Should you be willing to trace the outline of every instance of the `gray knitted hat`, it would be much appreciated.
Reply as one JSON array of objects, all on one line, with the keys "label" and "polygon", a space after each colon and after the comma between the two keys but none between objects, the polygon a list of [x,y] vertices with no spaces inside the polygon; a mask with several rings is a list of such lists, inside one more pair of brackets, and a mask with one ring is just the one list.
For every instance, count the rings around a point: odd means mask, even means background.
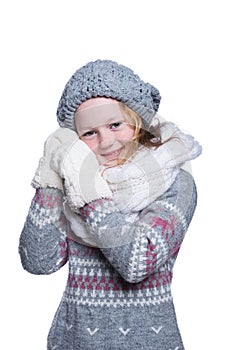
[{"label": "gray knitted hat", "polygon": [[143,81],[129,68],[109,60],[98,60],[89,63],[77,70],[67,83],[61,97],[57,111],[57,116],[58,122],[61,127],[66,127],[75,130],[74,114],[81,103],[88,99],[95,97],[107,97],[115,99],[122,102],[138,114],[141,118],[143,122],[143,126],[148,129],[158,109],[161,97],[158,90],[150,84]]}]

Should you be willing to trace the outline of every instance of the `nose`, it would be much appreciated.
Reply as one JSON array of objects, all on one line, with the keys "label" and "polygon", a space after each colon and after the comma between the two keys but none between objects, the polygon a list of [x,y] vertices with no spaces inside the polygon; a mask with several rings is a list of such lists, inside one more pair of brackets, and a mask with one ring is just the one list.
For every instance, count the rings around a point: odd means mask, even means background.
[{"label": "nose", "polygon": [[100,149],[107,149],[112,146],[115,140],[113,133],[108,129],[104,129],[99,131],[99,145]]}]

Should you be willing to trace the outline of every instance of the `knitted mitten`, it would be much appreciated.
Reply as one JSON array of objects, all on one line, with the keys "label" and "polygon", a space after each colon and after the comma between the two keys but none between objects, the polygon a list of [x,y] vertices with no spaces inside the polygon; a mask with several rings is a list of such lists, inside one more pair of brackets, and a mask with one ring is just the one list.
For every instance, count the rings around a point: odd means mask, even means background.
[{"label": "knitted mitten", "polygon": [[95,155],[84,142],[79,139],[77,133],[67,128],[60,128],[47,138],[45,143],[43,156],[40,160],[36,173],[32,181],[32,186],[36,188],[53,187],[62,190],[65,194],[68,204],[73,211],[96,199],[111,197],[111,192],[106,182],[101,176],[99,172],[99,165]]},{"label": "knitted mitten", "polygon": [[40,158],[38,166],[34,176],[31,183],[34,188],[44,188],[48,187],[57,188],[63,191],[63,187],[62,180],[57,171],[54,170],[51,166],[51,161],[56,153],[62,146],[65,148],[69,146],[72,142],[78,138],[77,133],[67,128],[58,128],[55,132],[50,135],[45,142],[44,147],[43,157]]},{"label": "knitted mitten", "polygon": [[63,148],[57,152],[51,162],[51,167],[56,171],[57,171],[64,182],[64,188],[68,205],[75,212],[86,204],[98,199],[105,198],[111,198],[112,194],[106,182],[101,175],[98,161],[95,155],[84,142],[77,138],[64,152]]}]

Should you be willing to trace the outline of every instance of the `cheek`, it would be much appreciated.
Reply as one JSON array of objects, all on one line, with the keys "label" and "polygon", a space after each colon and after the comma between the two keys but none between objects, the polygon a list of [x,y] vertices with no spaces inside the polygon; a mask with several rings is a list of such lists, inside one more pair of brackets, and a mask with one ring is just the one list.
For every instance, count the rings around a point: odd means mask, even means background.
[{"label": "cheek", "polygon": [[134,129],[128,126],[126,126],[126,128],[122,131],[121,135],[121,139],[128,141],[132,139],[134,135],[135,132]]},{"label": "cheek", "polygon": [[85,140],[81,138],[81,139],[95,154],[95,149],[97,146],[98,145],[97,140],[93,139],[95,140],[87,140],[87,139]]}]

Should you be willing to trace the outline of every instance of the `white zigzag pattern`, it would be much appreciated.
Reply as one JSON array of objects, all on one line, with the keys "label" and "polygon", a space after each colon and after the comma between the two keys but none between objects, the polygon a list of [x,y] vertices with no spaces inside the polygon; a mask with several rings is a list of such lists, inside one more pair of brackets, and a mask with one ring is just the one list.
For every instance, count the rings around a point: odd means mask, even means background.
[{"label": "white zigzag pattern", "polygon": [[[129,275],[132,281],[135,278],[140,277],[142,276],[142,272],[146,271],[146,263],[145,263],[147,259],[145,255],[147,249],[145,246],[146,242],[145,240],[146,238],[142,236],[139,240],[135,242],[132,253],[131,262],[130,264],[131,268],[129,272]],[[152,239],[152,243],[154,244],[154,240],[159,246],[160,244],[160,250],[159,248],[158,253],[157,260],[159,265],[167,256],[168,254],[168,247],[160,235],[152,231],[154,235]]]},{"label": "white zigzag pattern", "polygon": [[67,295],[66,299],[79,304],[80,302],[86,300],[86,303],[92,303],[89,305],[102,305],[113,306],[115,307],[119,305],[122,306],[128,306],[141,304],[142,306],[154,304],[155,305],[161,302],[171,300],[171,290],[169,285],[167,286],[162,286],[159,288],[151,289],[147,288],[142,291],[140,290],[133,292],[131,290],[127,293],[123,293],[123,291],[113,291],[95,290],[89,291],[86,289],[77,288],[75,291],[71,291]]},{"label": "white zigzag pattern", "polygon": [[161,235],[157,234],[155,236],[155,242],[156,240],[157,244],[160,244],[160,250],[156,253],[158,254],[157,257],[158,264],[168,256],[169,249],[167,244],[164,240]]},{"label": "white zigzag pattern", "polygon": [[[147,250],[145,246],[145,235],[143,235],[141,230],[136,231],[135,242],[133,245],[132,253],[132,257],[130,259],[130,265],[129,263],[130,269],[128,274],[130,281],[134,280],[134,278],[139,277],[139,272],[138,274],[136,273],[140,271],[139,270],[138,261],[139,259],[140,265],[139,263],[140,267],[144,269],[143,265],[140,263],[142,262],[146,260],[145,258],[145,254]],[[148,225],[143,223],[143,227],[145,226],[148,230]],[[141,276],[143,274],[141,273],[140,273]]]},{"label": "white zigzag pattern", "polygon": [[92,259],[87,259],[74,257],[70,257],[69,259],[70,261],[71,267],[79,266],[96,267],[107,267],[107,265],[104,261]]},{"label": "white zigzag pattern", "polygon": [[45,225],[53,223],[59,220],[60,215],[57,209],[46,209],[42,207],[40,207],[37,203],[34,208],[30,210],[29,211],[29,217],[36,226],[41,229]]},{"label": "white zigzag pattern", "polygon": [[[145,237],[139,237],[140,239],[136,241],[133,247],[131,261],[129,275],[132,281],[135,278],[142,276],[142,272],[146,270],[146,264],[143,262],[147,260],[144,254],[146,250],[144,246],[145,244]],[[168,255],[168,247],[160,235],[158,235],[152,230],[154,237],[151,237],[152,243],[160,244],[160,249],[158,249],[158,253],[157,260],[159,265]],[[171,210],[179,219],[185,231],[187,228],[187,223],[185,218],[179,208],[172,204],[165,201],[159,202],[167,209]],[[137,265],[138,261],[140,261],[139,267]],[[149,229],[147,224],[144,225]],[[140,251],[140,256],[139,254]]]},{"label": "white zigzag pattern", "polygon": [[183,226],[184,230],[188,229],[187,228],[187,222],[183,214],[180,210],[179,208],[172,204],[165,201],[160,201],[160,202],[164,207],[165,205],[165,208],[170,210],[174,212],[179,219],[181,223]]},{"label": "white zigzag pattern", "polygon": [[117,307],[121,307],[142,306],[159,305],[163,303],[172,301],[172,297],[171,294],[167,294],[169,295],[161,296],[161,295],[157,297],[144,299],[144,298],[141,299],[137,298],[128,299],[119,300],[121,299],[110,300],[112,299],[107,300],[105,299],[101,300],[93,299],[81,297],[82,298],[77,298],[74,296],[66,296],[65,295],[64,300],[70,303],[74,303],[78,305],[85,305],[99,307],[112,307],[116,308]]}]

